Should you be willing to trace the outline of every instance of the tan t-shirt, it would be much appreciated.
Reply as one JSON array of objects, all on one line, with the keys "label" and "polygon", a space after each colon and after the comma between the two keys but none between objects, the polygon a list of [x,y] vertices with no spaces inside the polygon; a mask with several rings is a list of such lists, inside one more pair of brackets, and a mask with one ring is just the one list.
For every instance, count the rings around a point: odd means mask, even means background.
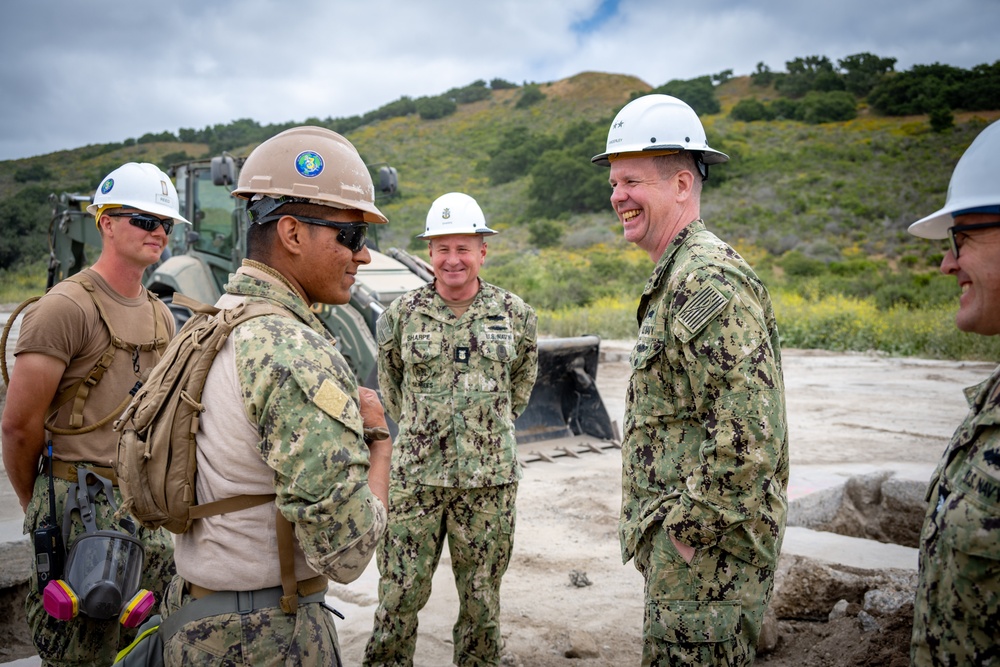
[{"label": "tan t-shirt", "polygon": [[[111,336],[86,288],[71,281],[63,281],[55,286],[41,299],[26,310],[16,345],[15,356],[28,352],[45,354],[59,359],[67,365],[56,395],[88,374],[108,348]],[[125,298],[113,290],[100,275],[89,268],[81,272],[96,289],[95,294],[102,303],[116,335],[128,344],[148,344],[157,336],[167,342],[174,334],[174,322],[169,310],[161,301],[151,302],[145,291],[137,298]],[[137,372],[130,351],[116,348],[113,362],[98,384],[92,388],[84,406],[83,425],[88,427],[109,415],[124,399],[143,373],[154,366],[162,350],[139,352]],[[118,434],[113,432],[113,419],[101,428],[82,435],[53,435],[53,458],[65,461],[84,461],[104,466],[113,466],[116,459]],[[55,423],[55,427],[68,428],[74,401],[72,399],[60,408]],[[154,307],[159,314],[154,329]]]}]

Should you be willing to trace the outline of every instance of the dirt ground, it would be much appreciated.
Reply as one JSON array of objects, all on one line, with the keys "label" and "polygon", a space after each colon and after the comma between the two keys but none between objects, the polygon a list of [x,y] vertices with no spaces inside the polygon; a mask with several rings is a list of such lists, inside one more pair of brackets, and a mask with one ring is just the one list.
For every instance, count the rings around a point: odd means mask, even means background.
[{"label": "dirt ground", "polygon": [[[558,458],[555,463],[535,462],[526,465],[518,494],[514,559],[502,583],[502,630],[506,643],[504,665],[525,667],[637,665],[641,653],[642,579],[631,563],[622,566],[616,531],[621,489],[620,451],[611,449]],[[910,478],[927,480],[951,434],[967,409],[961,389],[984,380],[993,364],[944,362],[790,350],[784,352],[792,467],[791,498],[843,482],[848,477],[884,468]],[[912,606],[906,606],[877,631],[863,632],[855,613],[830,623],[780,622],[777,650],[758,659],[758,664],[786,667],[827,667],[907,665]],[[446,553],[435,577],[432,598],[421,614],[415,664],[429,667],[451,664],[451,629],[458,605]],[[358,664],[371,627],[371,618],[377,598],[377,571],[373,563],[358,582],[333,589],[347,618],[338,625],[347,664]],[[622,424],[629,343],[606,341],[601,344],[607,360],[600,365],[597,380],[612,419]]]},{"label": "dirt ground", "polygon": [[[598,666],[638,664],[641,649],[642,579],[631,563],[622,566],[616,532],[621,486],[620,452],[613,448],[571,456],[547,446],[546,453],[560,457],[555,462],[529,461],[519,488],[514,557],[502,585],[502,630],[506,643],[503,664],[512,667]],[[993,364],[930,361],[788,350],[784,351],[792,468],[789,494],[793,498],[843,482],[848,476],[886,469],[907,477],[926,480],[966,409],[962,389],[986,378]],[[786,667],[845,667],[849,665],[906,665],[912,607],[905,607],[893,619],[883,619],[882,630],[864,633],[856,616],[850,615],[831,623],[779,622],[780,639],[774,652],[758,658],[758,664]],[[435,577],[432,598],[421,613],[415,665],[429,667],[452,664],[451,628],[458,608],[447,552]],[[377,601],[377,570],[373,561],[359,580],[347,586],[333,585],[328,601],[346,617],[337,624],[346,665],[359,665]],[[621,424],[628,373],[627,342],[603,341],[605,361],[599,366],[598,385],[612,419]],[[522,457],[530,460],[543,445],[529,445]]]}]

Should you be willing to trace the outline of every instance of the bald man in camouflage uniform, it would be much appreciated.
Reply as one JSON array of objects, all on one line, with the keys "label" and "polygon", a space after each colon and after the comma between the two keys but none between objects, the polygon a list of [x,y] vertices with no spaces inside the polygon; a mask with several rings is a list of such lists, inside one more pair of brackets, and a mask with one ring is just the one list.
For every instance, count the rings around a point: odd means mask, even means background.
[{"label": "bald man in camouflage uniform", "polygon": [[[373,634],[366,648],[364,665],[413,665],[418,613],[430,597],[431,583],[447,535],[460,604],[459,614],[453,630],[455,665],[499,665],[502,647],[499,619],[499,587],[510,560],[515,522],[515,494],[520,477],[513,421],[527,407],[537,370],[536,315],[519,297],[477,278],[487,250],[482,236],[490,232],[475,202],[444,195],[430,209],[427,234],[436,278],[433,284],[409,292],[395,301],[378,321],[379,381],[388,414],[400,424],[393,462],[388,528],[377,557],[381,579]],[[461,223],[463,212],[478,223],[467,227],[468,234],[440,234],[435,222],[438,211]]]},{"label": "bald man in camouflage uniform", "polygon": [[[375,391],[359,387],[330,333],[309,307],[314,303],[347,304],[358,267],[371,261],[364,243],[368,222],[386,222],[373,203],[374,192],[368,172],[353,146],[331,130],[307,127],[289,129],[255,148],[243,166],[235,195],[248,198],[247,258],[227,284],[217,306],[230,309],[242,303],[267,302],[282,313],[253,318],[237,326],[216,357],[206,379],[198,438],[196,492],[200,504],[240,495],[276,495],[274,502],[197,520],[188,531],[176,536],[177,572],[162,609],[165,622],[177,613],[187,621],[164,642],[166,665],[326,666],[342,664],[334,620],[324,601],[328,578],[346,584],[358,578],[370,560],[386,525],[391,441],[370,429],[388,429]],[[298,598],[294,609],[281,598],[284,565],[293,566]],[[280,554],[283,541],[275,526],[278,513],[292,525],[292,557]],[[196,601],[204,608],[206,599],[228,604],[206,617],[187,620]],[[309,199],[290,196],[309,185]]]},{"label": "bald man in camouflage uniform", "polygon": [[[757,640],[770,596],[784,529],[789,461],[779,339],[769,296],[763,284],[740,256],[707,229],[700,217],[700,192],[709,164],[729,159],[706,145],[699,120],[685,103],[668,96],[654,95],[636,100],[620,112],[609,134],[608,151],[593,161],[610,165],[611,202],[623,224],[626,239],[646,250],[656,265],[638,304],[639,337],[630,358],[632,373],[627,392],[623,449],[623,494],[619,530],[623,561],[633,560],[646,581],[642,665],[750,665],[754,660]],[[647,150],[640,142],[656,137],[666,145]]]}]

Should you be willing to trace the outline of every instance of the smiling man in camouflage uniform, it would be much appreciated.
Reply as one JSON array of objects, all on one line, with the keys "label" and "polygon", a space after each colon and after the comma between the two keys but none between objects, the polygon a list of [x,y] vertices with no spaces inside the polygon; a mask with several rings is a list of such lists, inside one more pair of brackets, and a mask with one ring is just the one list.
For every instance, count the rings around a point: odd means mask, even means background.
[{"label": "smiling man in camouflage uniform", "polygon": [[645,601],[643,665],[747,665],[753,662],[762,621],[770,596],[785,523],[788,455],[784,390],[777,330],[768,292],[744,259],[709,231],[700,217],[700,192],[709,166],[729,159],[707,145],[704,130],[695,112],[681,100],[665,95],[649,95],[632,101],[618,113],[609,132],[606,152],[592,158],[595,163],[610,166],[611,202],[624,227],[624,238],[646,250],[656,265],[638,305],[639,336],[631,357],[632,374],[627,392],[623,449],[623,493],[619,532],[624,563],[632,558],[645,580]]},{"label": "smiling man in camouflage uniform", "polygon": [[[973,665],[1000,665],[1000,460],[1000,366],[985,381],[965,391],[970,411],[951,439],[927,489],[928,506],[919,543],[919,577],[916,595],[911,657],[914,667]],[[953,172],[944,208],[910,225],[909,233],[928,239],[949,239],[950,245],[939,266],[942,273],[955,277],[961,290],[956,322],[961,331],[990,336],[1000,335],[1000,180],[1000,122],[988,126],[966,151]]]},{"label": "smiling man in camouflage uniform", "polygon": [[[216,357],[206,379],[198,438],[196,492],[200,504],[240,495],[276,495],[274,502],[197,520],[187,532],[176,535],[177,572],[163,607],[164,620],[186,619],[165,644],[166,665],[327,666],[342,664],[333,617],[323,603],[329,578],[344,584],[358,578],[370,560],[386,524],[391,441],[368,430],[387,426],[375,391],[357,387],[353,374],[326,328],[309,307],[314,303],[347,304],[358,267],[371,261],[365,242],[368,223],[387,222],[374,204],[374,189],[366,167],[354,147],[340,135],[319,127],[296,127],[279,134],[257,147],[244,163],[234,195],[248,200],[247,259],[230,279],[217,306],[230,309],[242,303],[266,302],[281,313],[253,318],[237,326]],[[283,568],[293,569],[298,598],[283,599]],[[293,536],[286,542],[275,528],[279,515],[290,523]],[[213,609],[210,616],[186,620],[197,607]]]},{"label": "smiling man in camouflage uniform", "polygon": [[437,199],[429,210],[424,238],[428,240],[435,281],[398,298],[378,321],[379,381],[388,414],[399,423],[400,431],[393,460],[388,528],[377,557],[381,580],[373,634],[366,648],[364,665],[412,665],[416,641],[417,615],[430,596],[432,579],[447,535],[460,604],[459,614],[453,630],[454,662],[458,665],[499,665],[502,643],[499,622],[499,588],[512,551],[517,483],[521,476],[516,454],[514,420],[527,407],[537,370],[536,315],[519,297],[477,278],[487,252],[483,235],[492,234],[476,201],[463,193],[449,193]]}]

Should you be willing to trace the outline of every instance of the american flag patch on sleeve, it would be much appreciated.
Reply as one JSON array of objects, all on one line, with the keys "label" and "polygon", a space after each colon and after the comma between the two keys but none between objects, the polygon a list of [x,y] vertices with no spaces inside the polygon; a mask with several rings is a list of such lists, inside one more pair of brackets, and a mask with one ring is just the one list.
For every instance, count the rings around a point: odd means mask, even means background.
[{"label": "american flag patch on sleeve", "polygon": [[726,307],[728,300],[718,289],[711,285],[706,285],[692,297],[688,301],[678,313],[677,318],[691,333],[696,333],[722,311]]}]

